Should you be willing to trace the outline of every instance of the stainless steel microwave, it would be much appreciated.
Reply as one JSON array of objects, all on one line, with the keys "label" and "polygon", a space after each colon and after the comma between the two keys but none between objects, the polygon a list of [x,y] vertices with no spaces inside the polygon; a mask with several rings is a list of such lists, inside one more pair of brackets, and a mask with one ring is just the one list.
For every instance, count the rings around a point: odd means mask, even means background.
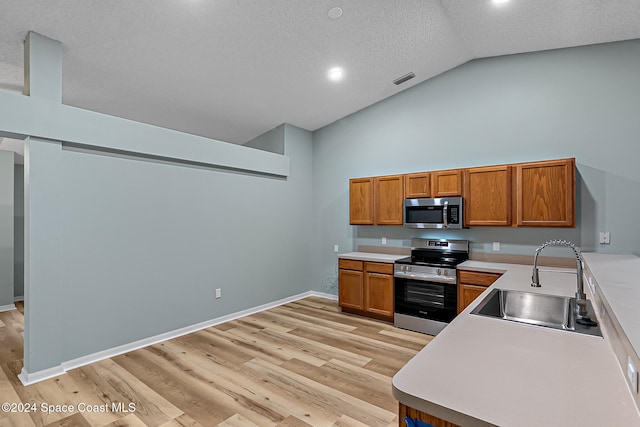
[{"label": "stainless steel microwave", "polygon": [[447,197],[445,198],[425,198],[405,199],[404,206],[404,226],[412,228],[463,229],[463,197]]}]

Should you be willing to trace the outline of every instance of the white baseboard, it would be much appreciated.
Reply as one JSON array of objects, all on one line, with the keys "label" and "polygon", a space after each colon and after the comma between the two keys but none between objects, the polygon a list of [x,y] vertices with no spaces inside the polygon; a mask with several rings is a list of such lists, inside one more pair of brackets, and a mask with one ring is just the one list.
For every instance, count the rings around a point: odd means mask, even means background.
[{"label": "white baseboard", "polygon": [[1,312],[9,311],[14,310],[18,308],[14,305],[16,304],[7,304],[9,305],[4,305],[0,306],[0,312]]},{"label": "white baseboard", "polygon": [[24,301],[24,296],[15,296],[13,299],[14,302],[23,301]]},{"label": "white baseboard", "polygon": [[51,368],[38,371],[33,373],[29,373],[23,368],[21,372],[18,376],[23,385],[27,386],[52,378],[56,377],[65,373],[65,371],[62,366],[58,366]]},{"label": "white baseboard", "polygon": [[337,296],[330,294],[313,291],[308,291],[303,293],[237,312],[157,335],[74,359],[64,362],[59,366],[31,373],[27,372],[23,367],[21,374],[18,376],[23,385],[28,386],[47,379],[64,374],[69,370],[78,368],[145,347],[175,338],[233,320],[273,308],[284,304],[302,299],[310,296],[314,296],[333,300],[337,300]]},{"label": "white baseboard", "polygon": [[323,298],[336,301],[338,300],[338,296],[334,294],[325,293],[321,292],[314,291],[310,291],[310,295],[308,296],[314,296]]}]

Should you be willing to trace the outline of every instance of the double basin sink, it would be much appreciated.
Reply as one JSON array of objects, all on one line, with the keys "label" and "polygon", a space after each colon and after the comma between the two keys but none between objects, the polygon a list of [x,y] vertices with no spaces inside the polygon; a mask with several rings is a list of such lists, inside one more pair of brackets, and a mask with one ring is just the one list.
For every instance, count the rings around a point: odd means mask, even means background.
[{"label": "double basin sink", "polygon": [[[516,322],[603,337],[600,327],[592,322],[581,322],[576,320],[576,299],[574,298],[511,290],[494,289],[470,312],[473,314]],[[587,302],[587,309],[590,314],[594,314],[593,308],[589,300]]]}]

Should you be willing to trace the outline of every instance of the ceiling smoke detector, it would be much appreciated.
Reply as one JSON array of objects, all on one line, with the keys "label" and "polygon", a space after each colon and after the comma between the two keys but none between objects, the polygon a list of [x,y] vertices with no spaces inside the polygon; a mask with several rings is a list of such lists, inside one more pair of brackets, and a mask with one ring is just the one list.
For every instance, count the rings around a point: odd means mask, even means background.
[{"label": "ceiling smoke detector", "polygon": [[328,12],[328,17],[332,19],[337,19],[341,16],[343,12],[342,8],[338,7],[332,7]]},{"label": "ceiling smoke detector", "polygon": [[415,77],[415,74],[412,72],[410,72],[394,80],[393,79],[393,83],[396,85],[399,85]]}]

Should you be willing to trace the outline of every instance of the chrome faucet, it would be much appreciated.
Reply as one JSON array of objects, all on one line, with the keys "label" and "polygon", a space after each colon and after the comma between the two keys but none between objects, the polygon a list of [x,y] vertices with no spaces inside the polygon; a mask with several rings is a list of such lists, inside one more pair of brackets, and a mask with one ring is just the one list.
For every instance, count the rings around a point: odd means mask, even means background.
[{"label": "chrome faucet", "polygon": [[548,246],[563,246],[571,248],[574,252],[576,258],[577,272],[577,290],[575,295],[576,305],[576,311],[577,319],[588,318],[587,301],[583,285],[583,278],[582,255],[578,248],[573,244],[565,240],[549,240],[539,247],[536,250],[533,269],[531,287],[541,287],[539,282],[538,257],[544,248]]}]

